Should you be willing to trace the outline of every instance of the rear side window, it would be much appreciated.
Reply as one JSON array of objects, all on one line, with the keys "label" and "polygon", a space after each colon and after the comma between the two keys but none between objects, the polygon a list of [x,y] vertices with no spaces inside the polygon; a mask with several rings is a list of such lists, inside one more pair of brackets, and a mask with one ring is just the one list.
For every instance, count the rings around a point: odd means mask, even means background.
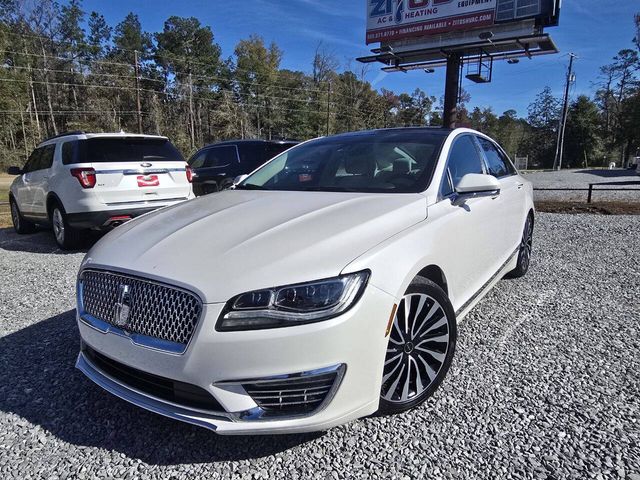
[{"label": "rear side window", "polygon": [[270,160],[272,158],[278,155],[293,146],[292,144],[268,144],[265,149],[264,161]]},{"label": "rear side window", "polygon": [[139,138],[94,138],[86,140],[80,141],[79,150],[77,158],[82,162],[95,163],[118,162],[151,162],[174,161],[184,161],[183,157],[177,149],[166,139]]},{"label": "rear side window", "polygon": [[456,139],[451,149],[443,182],[441,189],[441,196],[447,196],[455,192],[455,188],[462,177],[467,174],[483,174],[482,162],[477,148],[471,136],[465,135]]},{"label": "rear side window", "polygon": [[80,163],[76,159],[78,147],[78,141],[71,141],[63,143],[62,148],[62,161],[63,165],[68,165],[76,163]]},{"label": "rear side window", "polygon": [[497,178],[505,177],[514,173],[513,168],[508,161],[491,141],[481,137],[476,137],[484,153],[489,173]]},{"label": "rear side window", "polygon": [[241,144],[238,148],[240,158],[240,162],[246,171],[251,171],[263,164],[273,156],[269,156],[263,144],[257,144],[253,145]]},{"label": "rear side window", "polygon": [[221,146],[208,149],[206,152],[206,157],[204,163],[204,167],[224,167],[238,162],[235,146]]},{"label": "rear side window", "polygon": [[200,168],[204,166],[205,158],[206,160],[207,151],[202,151],[198,152],[188,161],[189,165],[193,168]]}]

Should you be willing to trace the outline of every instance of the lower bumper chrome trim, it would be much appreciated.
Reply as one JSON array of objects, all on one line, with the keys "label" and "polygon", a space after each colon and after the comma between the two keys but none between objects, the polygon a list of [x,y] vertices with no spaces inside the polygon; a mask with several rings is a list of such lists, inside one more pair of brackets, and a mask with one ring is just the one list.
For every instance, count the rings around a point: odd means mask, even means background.
[{"label": "lower bumper chrome trim", "polygon": [[215,422],[224,421],[230,421],[228,414],[222,413],[218,414],[191,410],[153,398],[128,386],[123,385],[107,375],[98,368],[81,352],[80,352],[75,366],[88,378],[103,389],[124,400],[145,409],[164,416],[210,429],[214,431],[216,430]]},{"label": "lower bumper chrome trim", "polygon": [[[188,408],[151,396],[113,378],[98,367],[81,351],[78,356],[75,367],[96,384],[108,392],[132,404],[150,411],[167,417],[210,429],[216,432],[217,428],[216,423],[225,422],[262,422],[279,421],[309,417],[323,410],[332,400],[340,386],[346,370],[346,364],[341,364],[311,372],[304,372],[304,376],[311,375],[315,372],[335,371],[337,375],[335,382],[322,405],[314,411],[307,414],[295,415],[281,415],[275,416],[259,407],[239,412],[213,412],[197,409]],[[302,375],[300,374],[292,374],[262,379],[268,382],[273,379]],[[226,385],[234,384],[237,382],[222,382]]]}]

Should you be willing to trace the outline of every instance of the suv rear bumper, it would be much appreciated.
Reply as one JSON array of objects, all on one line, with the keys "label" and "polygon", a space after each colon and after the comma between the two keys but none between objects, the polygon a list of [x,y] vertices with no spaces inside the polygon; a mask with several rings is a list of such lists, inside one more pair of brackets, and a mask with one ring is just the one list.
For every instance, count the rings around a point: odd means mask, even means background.
[{"label": "suv rear bumper", "polygon": [[67,214],[67,220],[70,226],[77,229],[108,228],[114,226],[134,218],[153,211],[163,207],[164,205],[140,208],[133,208],[75,213],[71,213]]}]

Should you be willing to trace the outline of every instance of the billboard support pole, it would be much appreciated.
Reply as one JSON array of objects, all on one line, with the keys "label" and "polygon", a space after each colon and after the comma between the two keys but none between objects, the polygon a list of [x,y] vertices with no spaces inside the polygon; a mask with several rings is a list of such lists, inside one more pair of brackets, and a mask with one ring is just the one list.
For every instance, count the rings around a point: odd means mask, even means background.
[{"label": "billboard support pole", "polygon": [[457,107],[459,92],[461,57],[461,53],[449,53],[447,60],[445,86],[445,93],[443,119],[443,127],[448,128],[455,128],[457,116]]}]

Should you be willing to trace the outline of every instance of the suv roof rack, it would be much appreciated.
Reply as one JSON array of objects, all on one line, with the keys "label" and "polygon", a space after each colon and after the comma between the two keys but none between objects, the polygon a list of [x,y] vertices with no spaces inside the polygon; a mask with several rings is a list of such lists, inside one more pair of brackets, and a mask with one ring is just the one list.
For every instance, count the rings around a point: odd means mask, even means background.
[{"label": "suv roof rack", "polygon": [[60,134],[49,137],[42,141],[41,143],[52,140],[58,138],[71,135],[81,135],[86,133],[87,132],[81,130],[77,130],[75,131],[71,131],[60,133]]}]

